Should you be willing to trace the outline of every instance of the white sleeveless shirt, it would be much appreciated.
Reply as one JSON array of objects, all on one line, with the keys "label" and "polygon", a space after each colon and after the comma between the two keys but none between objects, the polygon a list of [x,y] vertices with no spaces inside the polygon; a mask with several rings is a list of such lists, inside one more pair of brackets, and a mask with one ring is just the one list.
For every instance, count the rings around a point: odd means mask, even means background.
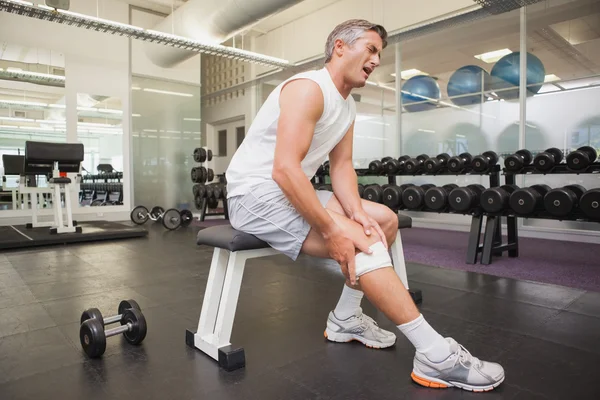
[{"label": "white sleeveless shirt", "polygon": [[280,109],[279,102],[281,89],[289,81],[302,78],[312,80],[318,84],[322,90],[324,101],[324,107],[322,115],[316,125],[310,147],[301,165],[304,172],[308,179],[312,178],[321,164],[326,160],[329,154],[345,135],[355,119],[356,113],[356,107],[352,95],[344,99],[333,82],[327,69],[323,68],[319,70],[304,72],[293,76],[276,87],[271,93],[257,114],[241,145],[235,153],[226,172],[228,198],[245,194],[249,188],[261,183],[273,183],[272,172],[274,159],[278,120],[280,115]]}]

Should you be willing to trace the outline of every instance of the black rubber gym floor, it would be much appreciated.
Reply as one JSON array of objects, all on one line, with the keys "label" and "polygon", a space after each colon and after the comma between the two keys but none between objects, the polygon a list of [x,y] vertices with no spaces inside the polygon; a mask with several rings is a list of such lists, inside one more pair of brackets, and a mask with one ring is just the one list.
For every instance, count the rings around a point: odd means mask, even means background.
[{"label": "black rubber gym floor", "polygon": [[[327,342],[323,336],[327,314],[337,302],[344,280],[334,267],[317,267],[307,257],[293,263],[283,256],[249,260],[246,269],[231,342],[246,349],[247,368],[230,373],[220,370],[212,359],[185,345],[185,329],[196,329],[213,249],[194,246],[195,228],[170,232],[159,226],[148,225],[149,235],[143,238],[14,251],[0,253],[0,398],[5,399],[228,399],[460,399],[469,398],[533,400],[542,399],[600,399],[600,294],[585,291],[412,264],[408,266],[410,284],[423,290],[424,301],[420,309],[430,323],[443,334],[455,337],[477,357],[502,362],[507,374],[505,383],[491,393],[469,393],[455,389],[439,390],[420,387],[410,380],[413,350],[408,341],[398,332],[397,346],[387,350],[372,350],[356,343],[336,344]],[[120,299],[137,299],[148,322],[148,335],[140,347],[128,346],[121,336],[109,338],[103,359],[88,360],[79,347],[79,317],[85,308],[98,307],[106,317],[115,313]],[[362,308],[390,330],[394,327],[364,299]]]}]

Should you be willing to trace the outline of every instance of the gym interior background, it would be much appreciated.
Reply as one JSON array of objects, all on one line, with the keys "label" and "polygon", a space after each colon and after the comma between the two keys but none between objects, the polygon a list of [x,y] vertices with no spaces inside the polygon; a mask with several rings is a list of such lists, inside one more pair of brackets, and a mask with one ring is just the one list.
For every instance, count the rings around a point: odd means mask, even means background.
[{"label": "gym interior background", "polygon": [[[385,0],[290,0],[286,7],[231,35],[217,39],[205,36],[207,7],[224,6],[195,0],[71,0],[68,11],[112,22],[112,31],[94,30],[90,17],[78,26],[64,23],[38,0],[32,2],[43,18],[11,12],[17,6],[29,7],[27,2],[0,0],[0,155],[23,154],[25,141],[84,143],[83,176],[98,173],[98,164],[110,164],[116,174],[110,181],[119,200],[98,208],[72,190],[73,218],[79,221],[128,221],[135,206],[189,209],[198,216],[190,175],[195,147],[211,148],[214,157],[205,165],[221,176],[262,104],[274,87],[295,73],[322,67],[324,39],[337,22],[360,17],[385,25],[391,40],[367,86],[353,92],[357,107],[353,162],[359,171],[382,157],[497,152],[501,168],[506,157],[523,148],[535,154],[554,146],[566,154],[586,145],[600,151],[600,2],[592,0],[498,1],[459,0],[414,2]],[[255,368],[232,374],[215,371],[204,356],[185,348],[167,352],[183,343],[183,331],[197,322],[213,250],[195,244],[195,232],[223,220],[221,215],[170,234],[147,224],[148,238],[0,253],[0,320],[9,321],[0,328],[0,354],[11,361],[0,366],[0,390],[17,399],[35,393],[52,398],[47,387],[32,388],[30,378],[45,382],[74,373],[76,390],[60,389],[66,398],[91,393],[94,388],[117,399],[122,392],[183,397],[192,393],[238,396],[278,397],[287,391],[297,398],[352,398],[352,392],[329,392],[310,369],[356,359],[365,366],[378,363],[393,372],[399,356],[365,354],[352,345],[351,356],[318,340],[303,339],[324,322],[322,313],[338,296],[339,271],[320,260],[302,260],[295,265],[278,256],[247,269],[241,299],[237,314],[233,337],[244,343]],[[413,220],[403,237],[409,277],[423,292],[423,308],[440,324],[462,338],[463,328],[441,315],[450,314],[477,327],[472,331],[490,338],[469,338],[476,347],[513,365],[522,377],[508,369],[507,384],[493,396],[501,398],[596,398],[600,303],[600,222],[517,217],[520,257],[497,256],[490,265],[464,263],[472,220],[471,215],[401,210]],[[149,325],[144,353],[109,343],[104,364],[93,364],[79,356],[79,314],[86,307],[116,308],[117,298],[138,298]],[[216,40],[225,46],[274,58],[261,63],[183,49],[130,36],[127,25],[203,40]],[[517,174],[515,183],[521,188],[543,183],[553,188],[577,184],[589,189],[600,188],[599,173]],[[396,184],[491,185],[488,174],[399,175]],[[14,208],[9,188],[0,193],[0,225],[9,226],[29,223],[31,210]],[[135,371],[155,393],[133,388],[106,371],[110,365],[127,372],[130,364],[149,366],[156,381],[141,377],[145,367]],[[387,377],[384,388],[396,388],[407,398],[438,395],[430,391]],[[169,378],[177,371],[180,388],[174,390],[157,364],[143,364],[150,353],[170,367]],[[297,350],[271,333],[267,339],[254,337],[270,328],[302,343]],[[302,336],[285,310],[310,321]],[[524,362],[515,355],[526,350],[529,357],[549,352],[548,359]],[[521,51],[527,52],[527,76],[520,80],[519,63]],[[360,183],[389,183],[386,176],[360,176]],[[27,357],[15,350],[21,342],[41,353]],[[336,370],[333,377],[343,384],[359,377]],[[319,279],[305,277],[315,264],[324,266]],[[15,187],[18,177],[6,175],[5,188]],[[351,386],[368,398],[376,392]],[[304,297],[313,292],[313,300],[290,300],[290,296]],[[115,283],[116,276],[137,282]],[[261,345],[270,359],[261,361]],[[308,292],[290,287],[303,283]],[[178,17],[188,9],[192,19]],[[320,356],[304,358],[302,351]],[[158,326],[172,323],[173,331]],[[541,364],[555,365],[547,372]]]}]

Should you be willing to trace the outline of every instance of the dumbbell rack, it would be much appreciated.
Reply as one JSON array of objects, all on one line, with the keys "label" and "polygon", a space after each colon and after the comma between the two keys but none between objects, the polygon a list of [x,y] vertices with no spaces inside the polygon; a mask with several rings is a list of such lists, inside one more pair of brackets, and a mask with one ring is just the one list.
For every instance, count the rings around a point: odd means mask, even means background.
[{"label": "dumbbell rack", "polygon": [[[490,232],[488,236],[492,242],[486,246],[486,242],[480,245],[484,214],[480,207],[478,207],[463,215],[472,215],[468,244],[466,259],[466,264],[476,264],[478,253],[482,253],[483,258],[490,245],[498,247],[501,243],[501,226],[490,225],[488,221],[486,224],[486,232]],[[391,185],[397,185],[397,176],[437,176],[488,175],[490,180],[489,187],[500,187],[500,171],[501,169],[499,165],[495,165],[483,172],[476,172],[469,168],[454,172],[450,171],[446,168],[434,173],[424,172],[412,174],[401,173],[388,175],[388,183]],[[443,213],[443,210],[429,210],[425,207],[419,211]],[[450,214],[459,214],[455,211],[445,211]],[[402,208],[394,211],[402,210]]]},{"label": "dumbbell rack", "polygon": [[[540,211],[531,215],[523,216],[516,214],[511,210],[500,213],[486,214],[486,230],[484,234],[481,264],[486,265],[491,264],[492,255],[501,255],[503,252],[508,251],[508,256],[512,258],[518,257],[518,231],[517,218],[538,219],[545,219],[565,221],[593,221],[588,218],[579,211],[575,212],[567,218],[559,218],[552,215],[545,211]],[[528,165],[516,171],[508,171],[503,168],[503,174],[505,177],[505,184],[510,185],[516,185],[516,175],[541,175],[564,174],[600,174],[600,163],[596,162],[581,170],[572,170],[568,168],[566,164],[558,164],[548,171],[540,172],[532,165]],[[507,244],[501,244],[501,217],[507,217]]]},{"label": "dumbbell rack", "polygon": [[[208,198],[204,197],[201,202],[200,211],[200,216],[199,221],[205,221],[205,216],[223,216],[225,220],[229,220],[228,207],[227,202],[227,198],[223,199],[223,212],[213,212],[207,213],[208,205]],[[225,174],[216,176],[219,178],[219,183],[225,184]]]}]

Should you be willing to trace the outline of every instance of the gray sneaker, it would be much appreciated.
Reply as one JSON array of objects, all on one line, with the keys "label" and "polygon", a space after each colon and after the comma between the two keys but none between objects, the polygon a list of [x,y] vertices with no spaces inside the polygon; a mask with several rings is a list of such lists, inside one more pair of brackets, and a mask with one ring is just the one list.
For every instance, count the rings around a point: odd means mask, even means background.
[{"label": "gray sneaker", "polygon": [[451,338],[445,338],[450,343],[452,354],[444,361],[437,363],[430,361],[424,354],[417,352],[414,359],[413,370],[411,376],[414,381],[420,385],[432,388],[441,388],[456,387],[467,390],[477,392],[489,391],[500,385],[505,380],[505,374],[503,368],[499,364],[483,361],[473,356],[461,345]]},{"label": "gray sneaker", "polygon": [[363,313],[360,307],[354,315],[344,320],[338,319],[332,310],[329,314],[327,322],[327,327],[324,333],[325,338],[334,342],[349,342],[354,340],[358,341],[371,348],[386,348],[394,345],[396,341],[396,336],[394,333],[381,329],[373,319]]}]

